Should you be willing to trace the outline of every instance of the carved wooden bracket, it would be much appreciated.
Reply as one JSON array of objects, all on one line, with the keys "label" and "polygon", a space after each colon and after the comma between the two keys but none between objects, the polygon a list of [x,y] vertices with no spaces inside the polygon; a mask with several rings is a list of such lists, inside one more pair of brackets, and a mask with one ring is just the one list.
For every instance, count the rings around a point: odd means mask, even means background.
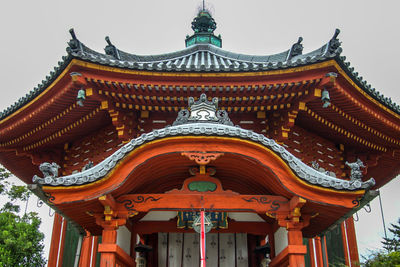
[{"label": "carved wooden bracket", "polygon": [[206,165],[210,163],[211,161],[215,160],[221,156],[225,155],[223,154],[225,153],[207,152],[183,152],[180,154],[187,157],[191,160],[193,160],[199,165]]},{"label": "carved wooden bracket", "polygon": [[301,212],[301,208],[306,204],[306,200],[300,197],[296,196],[295,196],[290,200],[289,207],[289,211],[288,215],[277,215],[276,217],[278,225],[282,227],[286,227],[286,229],[299,230],[309,225],[310,220],[313,216],[305,215],[302,216]]},{"label": "carved wooden bracket", "polygon": [[299,111],[305,109],[305,102],[299,102],[295,107],[289,110],[277,112],[273,112],[271,116],[269,117],[268,121],[267,132],[270,137],[278,141],[281,141],[288,138],[291,128],[295,125],[295,121],[297,117]]},{"label": "carved wooden bracket", "polygon": [[137,125],[137,118],[136,113],[132,112],[127,112],[123,110],[118,109],[114,107],[114,104],[109,101],[101,101],[101,110],[107,110],[112,120],[112,123],[117,131],[119,139],[126,140],[130,140],[134,135],[135,129],[134,129]]},{"label": "carved wooden bracket", "polygon": [[137,212],[131,213],[119,212],[118,208],[118,204],[113,197],[109,194],[110,195],[104,195],[98,198],[99,202],[104,206],[104,210],[103,214],[93,214],[96,219],[96,223],[105,229],[110,230],[115,230],[122,226],[126,224],[128,218],[138,214]]}]

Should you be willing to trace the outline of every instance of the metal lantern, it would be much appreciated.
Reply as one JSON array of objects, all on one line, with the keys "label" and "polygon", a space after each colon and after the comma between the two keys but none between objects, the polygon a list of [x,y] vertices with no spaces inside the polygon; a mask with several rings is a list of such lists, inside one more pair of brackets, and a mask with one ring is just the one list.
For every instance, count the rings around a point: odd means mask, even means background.
[{"label": "metal lantern", "polygon": [[[193,229],[198,233],[200,233],[201,229],[201,216],[198,214],[197,214],[193,222]],[[210,218],[207,214],[205,217],[204,215],[205,233],[208,233],[213,227],[213,223],[212,223]]]},{"label": "metal lantern", "polygon": [[330,99],[329,90],[328,92],[325,88],[322,92],[321,100],[322,100],[324,104],[323,103],[323,108],[325,108],[329,107],[330,103]]},{"label": "metal lantern", "polygon": [[84,89],[80,89],[78,92],[77,97],[77,104],[80,106],[84,106],[84,104],[83,103],[86,97],[85,91]]}]

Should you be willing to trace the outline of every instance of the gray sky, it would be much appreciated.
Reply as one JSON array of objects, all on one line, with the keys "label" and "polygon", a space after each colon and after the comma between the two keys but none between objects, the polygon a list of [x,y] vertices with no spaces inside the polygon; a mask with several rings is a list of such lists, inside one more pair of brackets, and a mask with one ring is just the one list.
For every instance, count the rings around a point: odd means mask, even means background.
[{"label": "gray sky", "polygon": [[[109,35],[112,41],[119,49],[136,54],[157,54],[183,49],[185,36],[192,33],[190,24],[201,1],[195,0],[172,0],[168,1],[156,0],[122,0],[106,1],[102,0],[68,1],[39,0],[35,1],[5,1],[0,10],[0,75],[2,82],[2,96],[0,100],[0,110],[4,109],[37,85],[53,68],[65,53],[66,43],[70,38],[68,30],[73,27],[79,39],[91,48],[102,52],[106,44],[104,37]],[[345,0],[330,1],[318,0],[293,1],[249,0],[245,1],[229,0],[208,1],[217,24],[216,34],[222,34],[223,49],[239,53],[266,55],[289,49],[299,36],[303,37],[304,53],[319,48],[331,38],[336,27],[341,30],[339,38],[342,42],[343,53],[359,73],[375,88],[400,104],[400,91],[398,87],[398,67],[400,59],[399,46],[400,36],[399,1]],[[379,210],[375,200],[372,206],[372,213],[360,212],[360,221],[356,223],[360,252],[365,254],[367,248],[373,249],[379,247],[383,233]],[[393,222],[400,216],[400,203],[398,196],[400,182],[397,178],[382,190],[386,221]],[[47,208],[44,212],[44,226],[49,237],[51,220],[46,214]]]}]

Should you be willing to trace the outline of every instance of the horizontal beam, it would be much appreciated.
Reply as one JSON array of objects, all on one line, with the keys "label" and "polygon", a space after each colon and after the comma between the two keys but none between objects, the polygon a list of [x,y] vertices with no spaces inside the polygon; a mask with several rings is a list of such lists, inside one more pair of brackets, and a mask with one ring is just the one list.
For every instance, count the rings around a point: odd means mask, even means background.
[{"label": "horizontal beam", "polygon": [[[141,221],[134,223],[132,227],[134,232],[140,234],[149,234],[161,232],[173,232],[192,233],[195,231],[192,229],[177,228],[177,224],[176,220],[171,220],[169,221]],[[257,235],[266,235],[272,232],[272,225],[268,223],[264,222],[247,222],[229,221],[227,229],[212,229],[211,233],[215,232],[216,233],[247,233]]]},{"label": "horizontal beam", "polygon": [[288,214],[289,210],[289,200],[281,196],[263,195],[241,195],[233,193],[231,194],[210,193],[184,194],[180,193],[172,194],[131,194],[122,196],[117,199],[119,213],[123,213],[148,212],[152,210],[186,210],[190,211],[203,209],[217,211],[256,212],[254,213],[264,214],[267,212],[270,214]]}]

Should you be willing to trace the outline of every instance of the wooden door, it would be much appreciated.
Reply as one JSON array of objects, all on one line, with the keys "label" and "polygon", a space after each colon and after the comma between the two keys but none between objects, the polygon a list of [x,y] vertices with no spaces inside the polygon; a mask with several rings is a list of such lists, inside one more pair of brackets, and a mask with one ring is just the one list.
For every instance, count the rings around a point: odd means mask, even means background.
[{"label": "wooden door", "polygon": [[[158,267],[197,267],[200,265],[199,250],[199,234],[195,233],[158,233]],[[247,234],[243,233],[208,233],[206,236],[206,248],[207,266],[212,267],[248,267],[248,261]]]}]

